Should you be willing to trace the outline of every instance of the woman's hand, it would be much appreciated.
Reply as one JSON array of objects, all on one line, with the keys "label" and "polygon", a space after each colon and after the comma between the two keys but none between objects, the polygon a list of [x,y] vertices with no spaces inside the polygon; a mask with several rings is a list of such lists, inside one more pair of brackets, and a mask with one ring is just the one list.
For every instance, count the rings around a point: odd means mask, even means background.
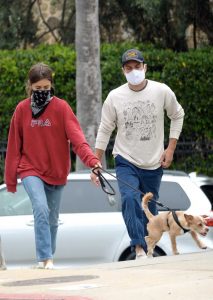
[{"label": "woman's hand", "polygon": [[[100,184],[100,183],[99,179],[97,175],[92,172],[94,171],[91,171],[90,177],[92,182],[97,186],[101,185]],[[102,168],[102,167],[101,163],[96,163],[93,169],[92,170],[95,168],[96,168],[95,171],[95,173],[97,173],[99,169],[99,167]]]}]

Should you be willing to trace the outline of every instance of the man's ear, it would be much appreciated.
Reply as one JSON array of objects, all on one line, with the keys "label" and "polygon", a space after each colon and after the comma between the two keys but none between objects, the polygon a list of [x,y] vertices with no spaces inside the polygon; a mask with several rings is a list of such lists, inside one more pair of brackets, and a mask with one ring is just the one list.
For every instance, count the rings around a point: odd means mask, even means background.
[{"label": "man's ear", "polygon": [[146,74],[147,71],[147,64],[144,64],[144,70]]}]

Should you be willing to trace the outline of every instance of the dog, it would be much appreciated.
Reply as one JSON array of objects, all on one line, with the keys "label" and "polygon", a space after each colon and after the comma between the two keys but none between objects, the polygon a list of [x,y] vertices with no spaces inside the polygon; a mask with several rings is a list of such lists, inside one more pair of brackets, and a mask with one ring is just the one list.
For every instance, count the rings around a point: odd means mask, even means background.
[{"label": "dog", "polygon": [[209,229],[208,228],[205,223],[205,219],[201,216],[197,216],[189,215],[182,211],[175,211],[177,212],[171,211],[163,212],[155,216],[151,213],[148,207],[148,202],[152,199],[153,195],[152,193],[146,193],[142,199],[142,207],[146,216],[149,221],[147,225],[148,236],[145,237],[146,242],[148,251],[147,254],[148,258],[153,256],[153,251],[157,242],[159,241],[163,233],[167,231],[171,239],[172,251],[174,255],[178,255],[179,253],[177,249],[176,241],[176,237],[183,234],[188,231],[189,231],[192,237],[195,241],[197,243],[198,247],[202,249],[206,249],[207,247],[203,242],[199,240],[197,233],[203,236],[206,236]]}]

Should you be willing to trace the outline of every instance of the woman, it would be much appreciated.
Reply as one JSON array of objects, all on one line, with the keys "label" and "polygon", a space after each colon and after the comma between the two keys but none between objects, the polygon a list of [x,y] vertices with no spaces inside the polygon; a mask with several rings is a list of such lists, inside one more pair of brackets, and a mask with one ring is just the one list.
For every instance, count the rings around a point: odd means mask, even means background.
[{"label": "woman", "polygon": [[85,165],[91,168],[101,164],[90,148],[86,140],[76,117],[67,102],[54,96],[53,81],[53,73],[49,66],[42,63],[38,63],[31,68],[29,72],[27,86],[29,97],[18,104],[13,115],[10,126],[5,167],[5,181],[8,192],[16,192],[17,178],[20,177],[25,189],[28,194],[32,204],[34,219],[34,226],[37,258],[40,267],[47,269],[53,269],[53,254],[55,253],[59,211],[61,196],[63,188],[66,183],[68,174],[71,166],[70,157],[70,143],[73,150],[79,157]]}]

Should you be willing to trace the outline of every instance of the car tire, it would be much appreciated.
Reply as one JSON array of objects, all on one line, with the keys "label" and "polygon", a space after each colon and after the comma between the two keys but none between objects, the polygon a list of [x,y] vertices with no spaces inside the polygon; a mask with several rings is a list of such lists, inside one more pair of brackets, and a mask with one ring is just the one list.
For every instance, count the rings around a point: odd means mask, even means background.
[{"label": "car tire", "polygon": [[124,261],[133,260],[135,260],[135,256],[136,256],[134,251],[129,253],[128,253],[124,259]]},{"label": "car tire", "polygon": [[[153,257],[165,256],[166,255],[164,251],[160,248],[159,247],[155,247]],[[131,260],[135,260],[135,257],[136,255],[134,251],[126,253],[125,257],[121,260],[126,261]]]},{"label": "car tire", "polygon": [[157,247],[155,247],[153,255],[153,257],[166,256],[166,254],[161,248]]}]

